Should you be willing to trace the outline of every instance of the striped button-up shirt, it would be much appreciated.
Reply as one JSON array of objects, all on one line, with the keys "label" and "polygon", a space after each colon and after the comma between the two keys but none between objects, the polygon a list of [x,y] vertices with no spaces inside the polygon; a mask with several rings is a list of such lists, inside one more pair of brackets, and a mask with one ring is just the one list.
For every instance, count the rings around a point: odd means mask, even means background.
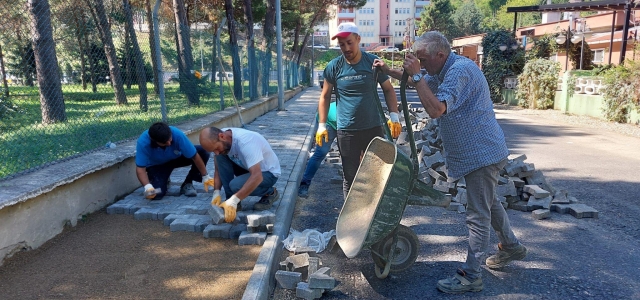
[{"label": "striped button-up shirt", "polygon": [[481,70],[469,59],[451,52],[440,73],[433,76],[426,75],[425,79],[434,94],[441,102],[445,102],[447,106],[446,112],[439,118],[440,132],[443,143],[449,177],[456,180],[480,168],[500,162],[507,157],[509,153],[506,144],[504,134],[495,117],[488,84]]}]

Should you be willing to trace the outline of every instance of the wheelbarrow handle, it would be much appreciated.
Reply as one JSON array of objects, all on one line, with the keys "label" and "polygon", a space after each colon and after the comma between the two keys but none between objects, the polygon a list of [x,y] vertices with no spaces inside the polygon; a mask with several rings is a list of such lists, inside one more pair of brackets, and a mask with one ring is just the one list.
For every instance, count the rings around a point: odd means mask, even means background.
[{"label": "wheelbarrow handle", "polygon": [[406,95],[406,87],[409,75],[404,71],[402,77],[400,87],[400,93],[401,103],[405,121],[408,139],[409,139],[411,151],[411,159],[414,165],[412,178],[417,179],[419,171],[419,165],[415,140],[414,139],[413,129],[410,120],[410,114],[408,109],[408,105]]},{"label": "wheelbarrow handle", "polygon": [[387,140],[393,143],[394,142],[388,125],[386,121],[386,117],[384,114],[380,99],[378,95],[377,89],[378,81],[378,76],[381,71],[381,67],[375,67],[374,70],[374,84],[373,88],[375,92],[374,93],[375,97],[374,102],[376,102],[378,109],[379,115],[382,121],[385,133]]}]

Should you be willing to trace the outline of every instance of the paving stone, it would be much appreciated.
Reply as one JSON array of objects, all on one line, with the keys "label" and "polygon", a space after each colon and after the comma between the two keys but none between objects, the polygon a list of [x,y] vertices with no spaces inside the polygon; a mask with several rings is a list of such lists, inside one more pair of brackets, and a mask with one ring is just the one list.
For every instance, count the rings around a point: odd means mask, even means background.
[{"label": "paving stone", "polygon": [[524,165],[522,169],[522,172],[531,172],[535,171],[535,167],[533,163],[524,163]]},{"label": "paving stone", "polygon": [[527,158],[528,157],[524,154],[515,155],[517,154],[515,154],[511,154],[513,155],[509,155],[508,159],[512,161],[519,162],[524,162]]},{"label": "paving stone", "polygon": [[537,185],[526,185],[523,187],[523,191],[528,193],[532,195],[536,198],[545,198],[550,196],[551,194],[549,191],[545,190]]},{"label": "paving stone", "polygon": [[532,185],[537,185],[543,189],[550,192],[552,195],[555,191],[555,189],[548,183],[540,170],[537,170],[532,173],[534,174],[525,178],[526,183]]},{"label": "paving stone", "polygon": [[502,176],[498,176],[498,185],[503,185],[508,183],[509,181],[510,180],[506,177]]},{"label": "paving stone", "polygon": [[467,190],[464,188],[462,188],[458,187],[456,196],[453,199],[454,201],[464,205],[468,204],[467,203]]},{"label": "paving stone", "polygon": [[432,155],[424,157],[423,159],[427,167],[434,168],[444,164],[445,162],[444,158],[441,152],[437,152]]},{"label": "paving stone", "polygon": [[575,203],[573,204],[569,204],[568,211],[568,213],[575,217],[576,218],[580,219],[581,218],[598,218],[598,211],[595,209],[591,207],[584,204]]},{"label": "paving stone", "polygon": [[168,214],[163,220],[163,224],[166,226],[170,226],[171,223],[175,220],[179,218],[189,218],[189,215],[183,214]]},{"label": "paving stone", "polygon": [[466,187],[466,182],[464,177],[461,177],[458,181],[456,186],[459,187]]},{"label": "paving stone", "polygon": [[288,262],[286,261],[283,261],[279,262],[279,270],[287,271],[291,271],[288,268]]},{"label": "paving stone", "polygon": [[211,221],[208,217],[207,219],[198,219],[197,223],[195,225],[195,232],[203,232],[205,228],[209,225],[211,225]]},{"label": "paving stone", "polygon": [[528,202],[524,201],[519,201],[508,205],[508,207],[512,209],[521,211],[525,212],[529,212],[534,210],[536,209],[532,206],[528,205]]},{"label": "paving stone", "polygon": [[296,247],[294,251],[294,255],[302,254],[306,253],[310,256],[308,257],[317,257],[317,253],[316,252],[313,248],[309,247]]},{"label": "paving stone", "polygon": [[461,205],[457,207],[457,212],[460,213],[465,213],[466,211],[466,207],[463,205]]},{"label": "paving stone", "polygon": [[287,271],[280,270],[276,271],[275,277],[280,287],[287,289],[296,289],[298,283],[302,281],[302,274],[298,272],[293,272]]},{"label": "paving stone", "polygon": [[556,212],[563,214],[565,214],[569,213],[570,205],[571,204],[553,204],[553,202],[550,206],[550,210]]},{"label": "paving stone", "polygon": [[296,291],[296,297],[303,298],[309,300],[314,299],[321,298],[324,291],[324,289],[313,289],[309,288],[309,284],[305,282],[300,282],[297,284]]},{"label": "paving stone", "polygon": [[287,257],[286,260],[289,263],[288,268],[289,270],[302,273],[302,280],[306,280],[308,277],[309,255],[306,253],[302,253],[304,254],[300,254]]},{"label": "paving stone", "polygon": [[250,233],[246,231],[243,231],[240,235],[238,239],[238,244],[241,245],[260,245],[264,244],[267,235],[266,232],[262,232]]},{"label": "paving stone", "polygon": [[129,209],[132,205],[127,203],[123,203],[117,202],[107,207],[107,214],[125,214],[125,212],[129,210]]},{"label": "paving stone", "polygon": [[170,229],[172,232],[175,231],[183,231],[196,232],[196,224],[197,224],[199,220],[194,218],[178,218],[180,219],[175,219],[170,225]]},{"label": "paving stone", "polygon": [[534,207],[534,209],[538,209],[542,208],[545,209],[549,209],[551,204],[552,198],[551,196],[547,196],[549,197],[538,199],[539,198],[530,197],[528,201],[528,205]]},{"label": "paving stone", "polygon": [[314,272],[318,271],[320,264],[321,266],[320,258],[318,257],[309,257],[309,261],[308,272],[310,274],[316,273]]},{"label": "paving stone", "polygon": [[157,214],[159,210],[158,208],[151,208],[145,207],[137,210],[134,214],[134,219],[137,220],[150,220],[157,219]]},{"label": "paving stone", "polygon": [[237,224],[233,224],[233,225],[229,231],[229,238],[232,239],[238,239],[242,232],[247,230],[247,228],[246,224],[238,223]]},{"label": "paving stone", "polygon": [[505,178],[507,181],[506,183],[501,185],[497,185],[496,190],[496,194],[500,196],[517,196],[517,191],[514,182],[510,180]]},{"label": "paving stone", "polygon": [[531,212],[534,219],[539,220],[545,219],[549,218],[551,214],[549,209],[537,209]]},{"label": "paving stone", "polygon": [[234,225],[227,223],[223,223],[225,224],[211,224],[207,226],[206,227],[203,231],[203,234],[204,238],[221,238],[228,239],[229,237],[229,231],[232,227]]},{"label": "paving stone", "polygon": [[247,225],[247,232],[250,233],[256,233],[261,232],[268,233],[267,227],[266,225],[252,226]]},{"label": "paving stone", "polygon": [[518,188],[524,187],[525,183],[525,181],[518,177],[509,177],[510,180],[514,182],[515,187]]},{"label": "paving stone", "polygon": [[328,267],[324,267],[319,270],[309,275],[308,285],[310,289],[327,289],[329,290],[334,288],[336,283],[334,278],[325,273],[330,269]]},{"label": "paving stone", "polygon": [[524,165],[525,164],[521,161],[510,161],[505,165],[504,169],[506,172],[510,177],[514,176],[518,173],[521,172]]},{"label": "paving stone", "polygon": [[274,224],[267,224],[266,226],[265,224],[267,231],[268,234],[272,234],[274,229]]},{"label": "paving stone", "polygon": [[224,217],[225,217],[223,208],[216,206],[210,206],[208,213],[212,220],[212,224],[220,224],[224,223]]},{"label": "paving stone", "polygon": [[189,214],[193,214],[204,215],[208,214],[208,212],[211,207],[210,205],[207,207],[203,207],[200,205],[196,205],[192,206],[185,208],[185,212]]}]

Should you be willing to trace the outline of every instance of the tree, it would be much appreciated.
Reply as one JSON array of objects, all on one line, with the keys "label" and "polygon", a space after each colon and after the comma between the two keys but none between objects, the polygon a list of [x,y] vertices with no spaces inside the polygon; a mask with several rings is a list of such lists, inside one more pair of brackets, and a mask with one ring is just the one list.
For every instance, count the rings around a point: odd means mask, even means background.
[{"label": "tree", "polygon": [[238,45],[236,25],[233,7],[232,0],[226,0],[224,5],[226,14],[228,31],[231,50],[232,64],[234,80],[234,86],[233,91],[236,99],[243,99],[242,93],[241,70],[240,59],[238,51]]},{"label": "tree", "polygon": [[41,106],[42,124],[48,124],[66,121],[66,114],[59,74],[58,64],[52,30],[50,15],[50,8],[48,0],[28,0],[28,10],[32,24],[31,28],[32,38],[32,42],[36,67]]},{"label": "tree", "polygon": [[147,82],[144,63],[135,32],[131,10],[131,8],[128,0],[123,0],[123,7],[125,18],[125,33],[128,38],[133,56],[136,73],[136,75],[139,91],[140,102],[139,106],[142,111],[147,111],[148,107],[147,98],[147,89],[146,82]]},{"label": "tree", "polygon": [[106,15],[102,0],[85,0],[93,18],[97,26],[100,37],[103,44],[105,54],[109,64],[110,78],[112,83],[117,104],[127,104],[127,100],[122,81],[120,69],[118,65],[116,53],[112,38],[111,30]]},{"label": "tree", "polygon": [[275,33],[275,18],[276,14],[275,7],[275,0],[267,0],[267,7],[263,25],[263,29],[264,41],[263,47],[265,56],[263,60],[263,68],[262,89],[262,96],[266,96],[268,93],[271,66],[272,64],[272,50],[274,45]]},{"label": "tree", "polygon": [[0,75],[2,79],[2,84],[4,88],[2,94],[4,94],[4,97],[7,98],[9,97],[9,92],[8,85],[6,77],[6,74],[4,61],[4,57],[2,49],[2,45],[0,43]]},{"label": "tree", "polygon": [[173,6],[175,17],[176,34],[177,38],[179,70],[180,74],[179,78],[182,91],[186,93],[189,103],[195,105],[199,105],[199,94],[197,91],[197,87],[195,78],[191,71],[193,70],[193,61],[192,50],[190,40],[190,28],[184,2],[183,0],[173,0]]},{"label": "tree", "polygon": [[[489,86],[492,100],[495,103],[502,102],[502,96],[501,91],[504,78],[508,76],[516,76],[523,72],[524,64],[524,50],[520,48],[513,49],[509,46],[517,43],[511,32],[505,30],[489,31],[484,37],[481,43],[483,50],[482,70]],[[508,46],[504,51],[499,49],[501,45]]]},{"label": "tree", "polygon": [[153,71],[153,75],[154,91],[157,95],[159,92],[159,77],[157,65],[157,61],[155,41],[155,30],[153,24],[152,10],[151,9],[150,0],[145,0],[146,19],[149,29],[149,45],[150,49],[151,61]]},{"label": "tree", "polygon": [[254,28],[253,13],[251,0],[243,0],[244,7],[246,20],[247,48],[248,55],[249,83],[249,89],[250,87],[249,96],[251,100],[258,99],[258,69],[255,52],[254,36],[253,26]]},{"label": "tree", "polygon": [[452,17],[453,22],[457,24],[458,30],[458,36],[465,36],[478,34],[483,32],[481,27],[483,18],[482,13],[478,8],[474,2],[469,0],[462,3],[455,11]]},{"label": "tree", "polygon": [[434,0],[421,14],[421,19],[418,23],[418,35],[428,31],[438,31],[448,38],[449,40],[457,36],[456,33],[456,25],[452,19],[453,9],[450,0]]},{"label": "tree", "polygon": [[[489,26],[495,29],[505,29],[512,30],[513,28],[515,13],[507,13],[507,7],[527,6],[531,6],[540,4],[540,0],[508,0],[505,4],[499,7],[495,14],[495,18],[491,18],[496,21]],[[541,21],[541,13],[537,12],[530,12],[528,13],[519,13],[517,21],[517,27],[528,26],[539,24]]]}]

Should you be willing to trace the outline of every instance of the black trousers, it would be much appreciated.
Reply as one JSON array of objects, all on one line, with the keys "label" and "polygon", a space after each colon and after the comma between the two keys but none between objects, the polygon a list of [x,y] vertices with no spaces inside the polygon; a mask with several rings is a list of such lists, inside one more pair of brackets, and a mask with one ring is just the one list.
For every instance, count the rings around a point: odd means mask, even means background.
[{"label": "black trousers", "polygon": [[379,126],[363,130],[338,130],[337,135],[338,144],[342,161],[343,171],[344,175],[343,180],[343,193],[345,200],[349,191],[359,167],[360,160],[366,150],[367,146],[374,137],[380,137],[384,138],[384,130],[382,126]]},{"label": "black trousers", "polygon": [[[202,182],[202,175],[192,159],[181,156],[180,157],[160,165],[151,166],[146,168],[150,183],[156,188],[162,189],[161,193],[156,194],[155,200],[160,200],[166,194],[168,187],[167,182],[172,172],[175,168],[185,167],[190,165],[191,169],[185,179],[184,183],[190,183],[194,180],[198,182]],[[200,156],[204,164],[206,165],[210,157],[210,153],[203,149],[200,145],[196,145],[197,154]]]}]

